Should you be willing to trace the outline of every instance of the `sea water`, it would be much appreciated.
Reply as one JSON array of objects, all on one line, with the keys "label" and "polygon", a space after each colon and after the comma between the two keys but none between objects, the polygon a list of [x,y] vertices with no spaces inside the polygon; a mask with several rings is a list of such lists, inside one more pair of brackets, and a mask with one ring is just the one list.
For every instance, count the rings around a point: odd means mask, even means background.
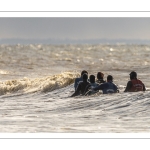
[{"label": "sea water", "polygon": [[[116,44],[112,45],[108,44],[90,45],[91,44],[75,45],[46,45],[38,44],[22,45],[18,44],[16,45],[0,45],[0,126],[0,132],[6,133],[4,132],[14,133],[18,132],[25,133],[27,132],[32,133],[38,132],[55,133],[113,133],[119,132],[123,133],[127,132],[131,133],[140,132],[150,132],[150,89],[149,91],[150,83],[150,45]],[[89,74],[96,75],[100,71],[104,73],[104,80],[110,73],[114,78],[114,83],[119,87],[120,93],[104,95],[100,92],[94,95],[88,96],[84,96],[70,97],[74,91],[73,83],[75,78],[80,76],[81,70],[87,70]],[[138,78],[142,80],[146,87],[146,92],[124,93],[124,90],[129,79],[129,73],[133,70],[137,72]]]}]

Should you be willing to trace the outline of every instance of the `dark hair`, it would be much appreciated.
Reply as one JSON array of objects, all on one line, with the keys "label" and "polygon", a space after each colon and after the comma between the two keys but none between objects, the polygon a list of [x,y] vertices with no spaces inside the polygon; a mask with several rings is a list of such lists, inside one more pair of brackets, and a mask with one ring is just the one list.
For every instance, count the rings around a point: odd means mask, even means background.
[{"label": "dark hair", "polygon": [[113,77],[110,75],[107,76],[107,81],[113,81]]},{"label": "dark hair", "polygon": [[95,76],[94,75],[90,75],[90,81],[91,83],[95,83]]},{"label": "dark hair", "polygon": [[84,69],[81,73],[81,76],[86,73],[88,74],[89,73],[85,70]]},{"label": "dark hair", "polygon": [[137,73],[134,71],[133,71],[129,74],[131,79],[136,78],[137,78]]},{"label": "dark hair", "polygon": [[104,75],[102,72],[98,72],[97,75],[97,79],[103,79]]},{"label": "dark hair", "polygon": [[86,73],[84,73],[82,77],[85,81],[86,80],[88,79],[88,74]]}]

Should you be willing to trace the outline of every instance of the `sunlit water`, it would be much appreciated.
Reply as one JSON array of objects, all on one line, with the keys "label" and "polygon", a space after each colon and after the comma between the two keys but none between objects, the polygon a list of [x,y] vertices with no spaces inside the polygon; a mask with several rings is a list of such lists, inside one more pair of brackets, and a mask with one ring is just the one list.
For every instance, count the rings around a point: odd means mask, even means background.
[{"label": "sunlit water", "polygon": [[[149,91],[150,83],[150,45],[90,45],[86,45],[13,45],[0,45],[0,76],[1,80],[0,85],[0,132],[19,132],[23,133],[28,132],[32,133],[37,132],[41,132],[54,133],[59,132],[79,133],[94,132],[98,133],[131,132],[150,132],[150,89]],[[104,95],[100,93],[90,96],[79,96],[72,98],[69,96],[74,92],[73,83],[75,78],[78,77],[83,69],[87,70],[91,74],[95,75],[99,71],[103,71],[105,80],[108,74],[110,74],[114,76],[114,83],[118,85],[120,92],[116,94]],[[128,93],[123,92],[127,83],[129,80],[129,73],[133,70],[137,71],[138,75],[145,85],[147,90],[146,92]]]}]

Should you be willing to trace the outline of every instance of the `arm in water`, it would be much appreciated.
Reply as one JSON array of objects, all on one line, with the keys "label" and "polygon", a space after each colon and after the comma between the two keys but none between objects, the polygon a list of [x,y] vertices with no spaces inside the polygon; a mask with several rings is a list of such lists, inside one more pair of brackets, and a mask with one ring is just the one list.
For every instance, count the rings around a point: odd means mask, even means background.
[{"label": "arm in water", "polygon": [[89,85],[91,84],[87,85],[83,94],[84,95],[86,95],[86,93],[90,88],[91,86]]},{"label": "arm in water", "polygon": [[81,84],[79,83],[75,91],[71,96],[72,97],[79,95],[79,94],[81,90]]},{"label": "arm in water", "polygon": [[132,86],[132,82],[130,81],[128,81],[126,88],[124,92],[128,92],[131,88]]}]

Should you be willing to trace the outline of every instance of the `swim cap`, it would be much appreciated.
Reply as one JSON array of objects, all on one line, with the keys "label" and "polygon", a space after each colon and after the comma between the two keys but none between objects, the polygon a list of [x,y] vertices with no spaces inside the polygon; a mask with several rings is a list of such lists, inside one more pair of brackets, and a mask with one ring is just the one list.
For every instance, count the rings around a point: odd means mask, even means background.
[{"label": "swim cap", "polygon": [[84,73],[82,77],[85,81],[86,79],[87,81],[88,77],[87,73]]},{"label": "swim cap", "polygon": [[108,75],[107,78],[108,81],[112,81],[113,79],[114,78],[110,75]]},{"label": "swim cap", "polygon": [[137,77],[137,73],[134,71],[133,71],[129,74],[130,76],[130,77],[134,78],[135,77],[136,78]]}]

